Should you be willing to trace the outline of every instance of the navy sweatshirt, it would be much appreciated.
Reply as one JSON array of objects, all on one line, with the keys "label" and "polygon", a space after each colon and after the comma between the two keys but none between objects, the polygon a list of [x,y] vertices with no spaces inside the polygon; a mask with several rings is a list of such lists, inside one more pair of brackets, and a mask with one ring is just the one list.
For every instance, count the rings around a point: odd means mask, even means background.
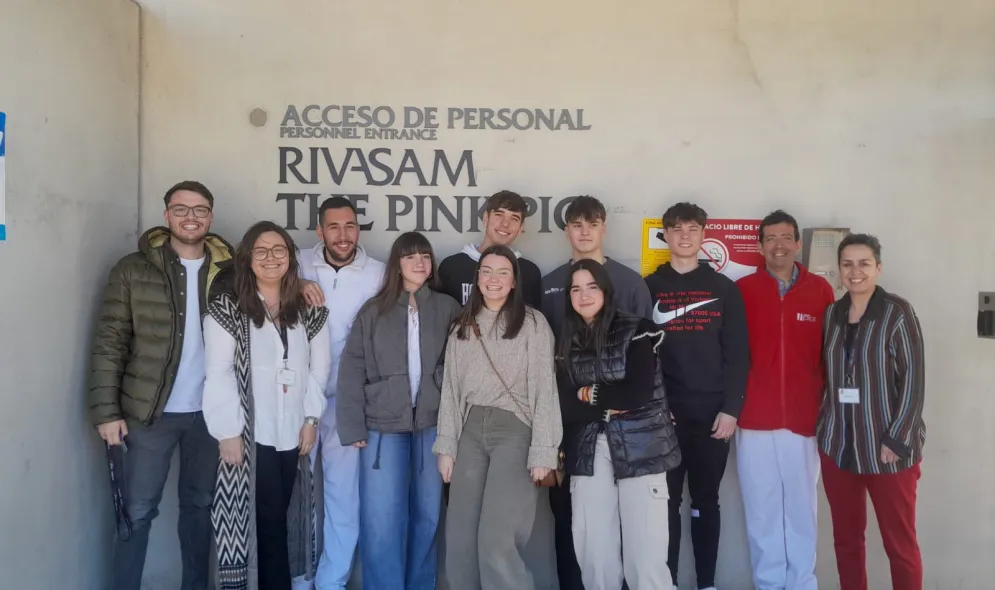
[{"label": "navy sweatshirt", "polygon": [[645,279],[654,302],[653,321],[663,326],[668,334],[659,350],[668,396],[673,406],[683,406],[687,409],[710,413],[716,410],[738,418],[743,405],[750,363],[747,325],[744,304],[738,288],[732,280],[704,264],[685,274],[678,273],[667,262]]}]

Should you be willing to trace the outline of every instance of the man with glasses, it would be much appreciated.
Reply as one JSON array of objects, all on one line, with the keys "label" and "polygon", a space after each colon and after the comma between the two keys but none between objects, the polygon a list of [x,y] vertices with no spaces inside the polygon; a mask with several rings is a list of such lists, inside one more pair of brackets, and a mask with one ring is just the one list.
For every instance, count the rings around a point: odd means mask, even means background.
[{"label": "man with glasses", "polygon": [[214,199],[210,191],[200,182],[182,181],[165,192],[165,227],[150,228],[139,240],[139,250],[122,258],[111,270],[103,296],[94,337],[87,402],[91,419],[106,445],[125,445],[122,476],[127,480],[125,506],[130,523],[130,535],[119,533],[114,546],[112,585],[113,590],[140,590],[150,527],[155,519],[175,447],[180,448],[179,499],[179,537],[183,568],[181,590],[207,590],[211,541],[211,508],[219,455],[218,443],[209,435],[202,413],[205,366],[201,319],[210,298],[231,287],[232,246],[211,232]]},{"label": "man with glasses", "polygon": [[779,209],[766,216],[759,225],[759,245],[766,262],[754,273],[737,280],[745,306],[752,362],[747,383],[747,391],[736,434],[736,461],[746,520],[754,585],[759,590],[817,590],[816,565],[818,528],[817,505],[820,462],[815,433],[824,388],[823,341],[825,309],[836,300],[832,288],[824,278],[810,272],[795,259],[801,247],[799,227],[794,217]]}]

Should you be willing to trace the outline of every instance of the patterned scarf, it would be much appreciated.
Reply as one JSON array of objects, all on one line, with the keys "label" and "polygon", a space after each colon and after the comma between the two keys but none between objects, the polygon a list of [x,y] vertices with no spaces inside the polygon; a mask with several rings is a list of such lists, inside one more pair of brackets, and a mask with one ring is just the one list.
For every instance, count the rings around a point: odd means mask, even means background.
[{"label": "patterned scarf", "polygon": [[[242,435],[244,458],[242,465],[219,464],[212,514],[212,520],[218,556],[219,590],[248,590],[258,588],[256,556],[254,407],[251,384],[250,319],[239,310],[233,298],[226,294],[209,303],[209,314],[236,340],[235,369],[245,426]],[[304,574],[309,582],[314,576],[317,554],[312,472],[309,454],[300,457],[288,517],[288,540],[292,578]],[[302,320],[310,342],[327,320],[328,312],[325,307],[307,308]]]}]

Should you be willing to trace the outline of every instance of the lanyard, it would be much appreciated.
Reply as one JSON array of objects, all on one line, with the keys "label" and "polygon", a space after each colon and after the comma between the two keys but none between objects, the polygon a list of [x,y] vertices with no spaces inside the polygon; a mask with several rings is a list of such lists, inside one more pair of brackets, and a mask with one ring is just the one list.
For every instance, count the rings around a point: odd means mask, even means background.
[{"label": "lanyard", "polygon": [[266,312],[267,317],[279,335],[283,348],[283,354],[284,368],[287,368],[288,356],[288,332],[286,327],[282,322],[278,327],[275,320],[267,307]]},{"label": "lanyard", "polygon": [[281,373],[288,372],[288,350],[289,346],[288,341],[288,331],[285,324],[281,323],[278,327],[267,307],[266,311],[267,317],[279,335],[283,348],[283,369],[277,372],[277,378],[281,385],[284,393],[288,393],[288,386],[286,381],[280,381],[285,377],[281,377]]}]

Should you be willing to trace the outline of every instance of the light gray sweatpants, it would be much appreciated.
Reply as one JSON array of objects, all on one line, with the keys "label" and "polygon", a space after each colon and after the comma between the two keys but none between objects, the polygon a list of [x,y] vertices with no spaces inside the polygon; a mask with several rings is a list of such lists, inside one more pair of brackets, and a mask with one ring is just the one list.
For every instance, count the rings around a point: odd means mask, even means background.
[{"label": "light gray sweatpants", "polygon": [[[555,578],[555,559],[546,564],[550,572],[530,571],[529,566],[535,560],[526,560],[526,548],[532,534],[542,490],[533,483],[527,464],[532,430],[512,413],[495,408],[472,407],[461,434],[452,479],[446,521],[446,574],[452,590],[536,590],[536,580]],[[552,528],[552,519],[545,517],[544,522]]]},{"label": "light gray sweatpants", "polygon": [[672,590],[674,585],[666,560],[666,551],[669,543],[668,506],[669,495],[665,473],[615,480],[606,436],[602,433],[598,438],[595,452],[593,476],[570,476],[573,515],[572,528],[575,548],[585,590],[619,590],[624,578],[631,590]]}]

